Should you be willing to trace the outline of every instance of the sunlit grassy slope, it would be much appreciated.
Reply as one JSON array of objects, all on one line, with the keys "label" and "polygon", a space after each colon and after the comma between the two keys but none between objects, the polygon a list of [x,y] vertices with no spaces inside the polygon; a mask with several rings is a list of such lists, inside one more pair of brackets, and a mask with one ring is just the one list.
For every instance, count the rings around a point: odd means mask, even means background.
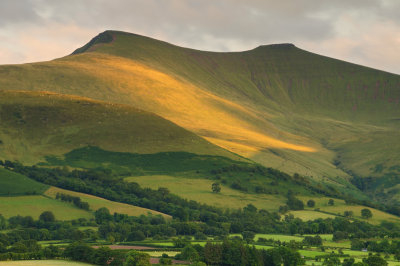
[{"label": "sunlit grassy slope", "polygon": [[153,215],[161,215],[165,218],[169,219],[171,216],[155,211],[148,209],[117,202],[110,201],[99,197],[83,193],[76,192],[63,189],[55,187],[51,187],[43,194],[54,199],[56,198],[57,193],[60,193],[77,197],[81,198],[81,200],[88,203],[91,210],[94,211],[100,208],[105,207],[109,209],[110,213],[119,213],[126,214],[132,216],[148,215],[149,213]]},{"label": "sunlit grassy slope", "polygon": [[24,163],[36,163],[43,160],[46,155],[61,155],[73,149],[93,145],[112,151],[142,153],[149,153],[175,151],[189,151],[193,153],[222,155],[232,158],[236,156],[210,143],[190,132],[156,115],[124,105],[106,103],[74,96],[68,96],[42,92],[24,92],[0,91],[0,159],[18,160]]},{"label": "sunlit grassy slope", "polygon": [[42,195],[33,195],[31,196],[22,196],[4,197],[0,197],[0,212],[3,216],[7,218],[18,215],[25,216],[31,216],[35,219],[38,219],[41,213],[45,211],[50,211],[54,213],[56,219],[61,220],[70,220],[82,218],[89,219],[94,218],[93,212],[86,211],[78,208],[69,203],[64,202],[46,197]]},{"label": "sunlit grassy slope", "polygon": [[135,182],[144,187],[155,189],[162,187],[168,188],[171,192],[184,198],[219,207],[235,209],[244,207],[251,203],[258,208],[272,211],[276,211],[285,199],[279,195],[249,194],[232,189],[227,186],[223,185],[220,193],[213,193],[210,186],[216,181],[201,179],[196,179],[177,177],[165,175],[153,175],[149,176],[128,177],[125,180],[129,182]]},{"label": "sunlit grassy slope", "polygon": [[[0,88],[8,90],[44,90],[89,97],[95,99],[127,104],[158,114],[226,149],[253,159],[265,165],[274,167],[290,173],[298,172],[326,182],[336,182],[347,175],[342,169],[364,176],[372,175],[381,176],[394,171],[391,167],[399,165],[400,77],[396,75],[309,53],[290,44],[262,46],[249,51],[233,53],[221,53],[205,52],[183,48],[137,35],[112,31],[106,31],[70,56],[48,62],[0,67]],[[379,164],[383,165],[382,171],[374,171]]]}]

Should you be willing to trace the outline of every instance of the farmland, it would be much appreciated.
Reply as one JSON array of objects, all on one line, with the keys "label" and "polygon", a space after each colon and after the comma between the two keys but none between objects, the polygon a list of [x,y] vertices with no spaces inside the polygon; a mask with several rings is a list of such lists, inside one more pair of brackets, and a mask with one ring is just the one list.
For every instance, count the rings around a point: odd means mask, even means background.
[{"label": "farmland", "polygon": [[49,211],[53,212],[56,218],[62,220],[69,220],[82,218],[89,219],[94,218],[93,213],[80,209],[79,209],[68,203],[63,202],[43,196],[39,195],[33,196],[4,197],[0,197],[0,213],[5,217],[9,218],[9,217],[18,215],[31,216],[36,219],[38,218],[41,213],[45,211]]},{"label": "farmland", "polygon": [[81,198],[81,200],[88,203],[91,210],[94,211],[100,208],[104,207],[108,209],[111,213],[115,213],[126,214],[130,216],[136,216],[152,214],[153,215],[162,215],[166,218],[170,218],[170,216],[161,213],[156,211],[126,204],[111,201],[98,197],[88,194],[70,191],[55,187],[51,187],[43,194],[54,199],[56,198],[56,194],[60,193],[77,197]]},{"label": "farmland", "polygon": [[150,176],[127,177],[125,180],[129,182],[136,182],[142,186],[157,189],[160,187],[168,188],[171,192],[185,198],[214,206],[235,209],[240,207],[244,207],[249,204],[252,204],[258,208],[261,208],[269,210],[277,210],[282,201],[282,197],[271,195],[261,195],[245,193],[235,190],[223,185],[220,193],[212,193],[211,186],[216,181],[201,179],[197,179],[164,175],[154,175]]}]

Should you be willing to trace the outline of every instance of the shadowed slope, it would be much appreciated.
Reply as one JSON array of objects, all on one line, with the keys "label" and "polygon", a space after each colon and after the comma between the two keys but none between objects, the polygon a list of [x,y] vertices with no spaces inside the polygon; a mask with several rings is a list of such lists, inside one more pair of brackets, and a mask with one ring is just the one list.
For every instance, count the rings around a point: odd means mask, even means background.
[{"label": "shadowed slope", "polygon": [[0,91],[0,158],[25,162],[38,162],[47,155],[61,155],[73,149],[89,145],[96,146],[112,151],[139,153],[151,153],[171,151],[184,151],[201,154],[223,155],[232,158],[238,157],[220,148],[158,116],[129,106],[102,102],[75,96],[69,96],[43,92],[22,92]]}]

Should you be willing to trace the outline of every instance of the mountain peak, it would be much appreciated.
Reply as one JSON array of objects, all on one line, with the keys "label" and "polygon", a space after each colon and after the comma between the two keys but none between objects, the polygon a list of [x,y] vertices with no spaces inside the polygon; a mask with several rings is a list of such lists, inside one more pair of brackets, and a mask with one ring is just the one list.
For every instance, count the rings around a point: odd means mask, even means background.
[{"label": "mountain peak", "polygon": [[112,31],[108,30],[99,34],[93,38],[85,45],[75,50],[72,54],[78,54],[83,53],[87,51],[92,47],[97,44],[104,43],[110,43],[112,42],[114,38],[112,34]]},{"label": "mountain peak", "polygon": [[294,44],[290,43],[281,43],[279,44],[273,44],[265,45],[261,45],[255,48],[256,49],[287,49],[296,48],[296,46]]}]

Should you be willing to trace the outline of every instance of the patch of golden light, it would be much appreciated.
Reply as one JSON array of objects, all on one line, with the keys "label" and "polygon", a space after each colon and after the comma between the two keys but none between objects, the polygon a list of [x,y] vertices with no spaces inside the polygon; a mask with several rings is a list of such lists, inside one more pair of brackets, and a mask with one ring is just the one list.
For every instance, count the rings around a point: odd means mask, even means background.
[{"label": "patch of golden light", "polygon": [[[114,92],[108,100],[122,102],[128,102],[138,108],[156,113],[171,121],[208,139],[212,142],[234,152],[241,150],[240,154],[248,152],[255,152],[267,148],[279,148],[307,152],[316,152],[315,148],[296,144],[274,138],[268,135],[268,128],[261,128],[254,121],[258,120],[251,110],[206,91],[188,82],[178,79],[138,62],[129,59],[107,55],[91,53],[89,58],[85,60],[70,60],[59,62],[64,66],[68,64],[102,80],[103,84]],[[291,136],[288,133],[285,137]],[[294,139],[292,135],[289,139]],[[259,124],[263,124],[261,120]]]}]

